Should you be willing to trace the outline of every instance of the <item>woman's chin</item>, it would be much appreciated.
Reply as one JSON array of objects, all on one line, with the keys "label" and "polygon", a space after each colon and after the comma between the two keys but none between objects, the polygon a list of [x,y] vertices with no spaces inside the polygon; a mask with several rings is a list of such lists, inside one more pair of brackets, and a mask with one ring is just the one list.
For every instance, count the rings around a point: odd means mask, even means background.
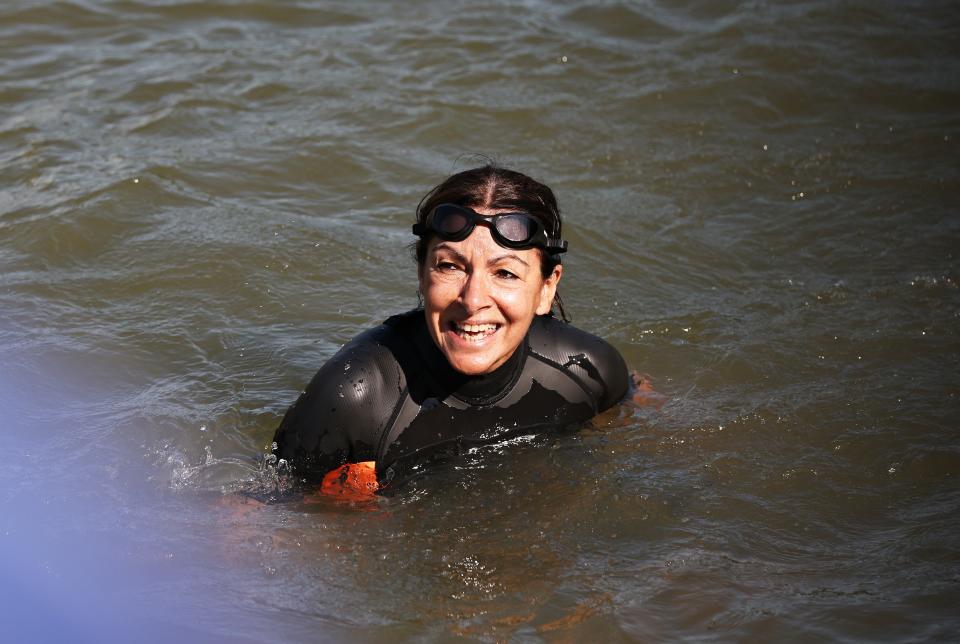
[{"label": "woman's chin", "polygon": [[451,365],[458,372],[468,376],[480,376],[492,372],[494,369],[489,362],[479,364],[471,362],[467,363],[451,363]]},{"label": "woman's chin", "polygon": [[494,370],[496,361],[494,357],[481,354],[463,355],[462,352],[449,352],[445,355],[450,366],[457,371],[466,375],[482,375],[490,372]]},{"label": "woman's chin", "polygon": [[448,338],[451,342],[447,342],[443,352],[450,366],[457,371],[466,375],[483,375],[496,369],[503,361],[496,350],[495,343],[491,341],[481,343],[467,342],[452,333],[453,338]]}]

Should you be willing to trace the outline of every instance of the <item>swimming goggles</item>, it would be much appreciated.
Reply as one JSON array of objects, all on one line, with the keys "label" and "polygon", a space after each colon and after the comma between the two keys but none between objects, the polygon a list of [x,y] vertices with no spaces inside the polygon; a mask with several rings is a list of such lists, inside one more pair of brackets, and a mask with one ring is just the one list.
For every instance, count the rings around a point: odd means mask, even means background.
[{"label": "swimming goggles", "polygon": [[537,246],[552,254],[564,253],[567,249],[567,242],[558,238],[549,238],[540,222],[526,212],[510,212],[484,216],[469,208],[453,204],[445,203],[437,206],[430,212],[423,223],[415,223],[412,228],[414,234],[422,238],[432,232],[445,241],[461,241],[470,235],[478,222],[488,226],[495,241],[502,246],[513,249],[524,249]]}]

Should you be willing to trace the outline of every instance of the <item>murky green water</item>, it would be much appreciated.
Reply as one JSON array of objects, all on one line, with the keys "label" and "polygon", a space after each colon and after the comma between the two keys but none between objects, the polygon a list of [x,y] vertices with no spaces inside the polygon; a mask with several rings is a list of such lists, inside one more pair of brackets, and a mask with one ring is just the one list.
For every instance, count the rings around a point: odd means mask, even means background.
[{"label": "murky green water", "polygon": [[[131,0],[9,1],[0,8],[0,416],[5,464],[0,472],[0,614],[19,638],[47,641],[440,641],[460,636],[482,641],[861,641],[955,641],[960,635],[960,438],[960,261],[960,62],[956,46],[960,16],[951,2],[423,2],[393,3]],[[223,500],[260,479],[259,462],[286,407],[323,361],[354,334],[416,303],[409,225],[419,196],[453,171],[474,165],[480,153],[546,181],[559,194],[571,247],[561,290],[575,323],[607,338],[670,399],[660,411],[623,408],[607,427],[490,450],[431,473],[365,511],[328,505],[233,506]]]}]

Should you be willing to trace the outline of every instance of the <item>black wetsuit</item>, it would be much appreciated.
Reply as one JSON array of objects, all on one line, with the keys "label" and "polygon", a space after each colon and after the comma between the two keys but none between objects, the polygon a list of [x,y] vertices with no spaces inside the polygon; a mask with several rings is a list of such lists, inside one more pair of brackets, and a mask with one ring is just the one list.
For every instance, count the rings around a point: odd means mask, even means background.
[{"label": "black wetsuit", "polygon": [[429,335],[422,309],[392,317],[348,343],[320,369],[296,403],[289,409],[276,432],[277,456],[290,462],[296,475],[313,481],[346,462],[375,461],[378,479],[383,483],[423,460],[528,433],[580,423],[621,401],[628,390],[628,373],[621,355],[605,341],[549,316],[536,316],[523,343],[507,362],[490,374],[469,377],[452,369]]}]

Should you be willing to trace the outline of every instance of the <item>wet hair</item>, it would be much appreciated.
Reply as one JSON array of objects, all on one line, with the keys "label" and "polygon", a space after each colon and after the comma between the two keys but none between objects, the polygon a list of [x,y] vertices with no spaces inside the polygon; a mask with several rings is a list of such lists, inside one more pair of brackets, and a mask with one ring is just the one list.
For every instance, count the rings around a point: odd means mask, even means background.
[{"label": "wet hair", "polygon": [[[521,173],[489,163],[483,166],[454,174],[428,192],[421,200],[417,207],[416,216],[417,223],[423,224],[429,214],[437,205],[447,203],[473,208],[506,209],[526,212],[541,224],[549,237],[559,239],[561,235],[561,217],[554,193],[549,187]],[[561,263],[560,256],[538,249],[541,260],[541,272],[544,280],[550,275],[555,267]],[[426,237],[415,242],[414,254],[418,267],[422,268],[425,262],[430,238]],[[554,298],[554,305],[564,321],[569,321],[558,290]]]}]

